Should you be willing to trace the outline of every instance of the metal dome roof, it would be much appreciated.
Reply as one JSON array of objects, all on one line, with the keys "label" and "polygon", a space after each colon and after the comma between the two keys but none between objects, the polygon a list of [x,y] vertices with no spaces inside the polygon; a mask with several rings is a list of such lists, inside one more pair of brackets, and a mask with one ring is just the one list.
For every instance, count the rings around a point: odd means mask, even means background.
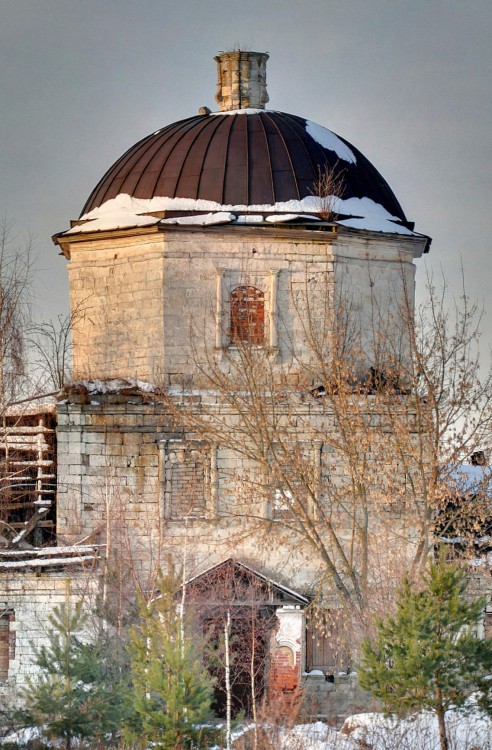
[{"label": "metal dome roof", "polygon": [[[222,205],[268,206],[313,195],[319,174],[328,168],[344,179],[343,198],[367,198],[382,206],[394,217],[406,223],[404,213],[394,194],[382,176],[358,150],[342,138],[298,116],[267,110],[237,110],[222,113],[199,115],[174,123],[142,139],[119,158],[98,183],[83,208],[83,215],[121,194],[143,199],[162,197],[212,201]],[[319,132],[325,133],[329,138],[319,137]]]}]

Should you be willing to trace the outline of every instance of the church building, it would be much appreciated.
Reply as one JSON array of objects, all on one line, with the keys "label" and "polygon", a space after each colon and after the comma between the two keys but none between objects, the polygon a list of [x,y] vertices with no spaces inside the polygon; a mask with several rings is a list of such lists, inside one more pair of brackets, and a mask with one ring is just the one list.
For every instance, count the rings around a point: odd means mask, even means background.
[{"label": "church building", "polygon": [[[37,438],[37,482],[56,472],[56,493],[28,496],[24,512],[0,546],[0,695],[13,694],[32,669],[32,648],[44,641],[50,608],[65,600],[67,589],[90,600],[109,565],[123,587],[152,592],[157,570],[173,561],[191,595],[205,592],[220,603],[254,590],[260,606],[272,615],[264,645],[264,690],[291,696],[310,673],[330,690],[350,664],[328,632],[310,625],[309,613],[318,600],[325,609],[360,598],[360,580],[367,575],[367,547],[383,550],[417,536],[412,520],[393,503],[373,516],[355,502],[349,454],[341,455],[342,434],[351,421],[334,407],[343,349],[354,351],[350,400],[353,420],[375,425],[374,394],[379,378],[388,377],[384,363],[407,355],[405,318],[413,314],[415,261],[429,250],[430,238],[416,232],[384,178],[352,143],[304,117],[267,109],[266,53],[235,51],[218,54],[217,113],[202,107],[196,115],[160,128],[129,148],[104,174],[86,201],[79,218],[52,239],[69,262],[70,302],[73,321],[73,378],[47,423],[24,421]],[[38,453],[54,429],[56,424],[55,456]],[[49,534],[35,533],[37,514],[50,519]],[[404,484],[404,473],[396,464],[389,472],[395,487]],[[395,408],[404,408],[405,388],[395,386]],[[353,448],[354,453],[372,452],[365,436]]]}]

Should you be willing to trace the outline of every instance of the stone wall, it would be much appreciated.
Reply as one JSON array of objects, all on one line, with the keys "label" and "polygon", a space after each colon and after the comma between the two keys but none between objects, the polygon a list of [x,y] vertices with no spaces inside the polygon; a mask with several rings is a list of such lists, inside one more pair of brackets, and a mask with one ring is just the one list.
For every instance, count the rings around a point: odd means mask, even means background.
[{"label": "stone wall", "polygon": [[2,569],[0,576],[0,615],[4,612],[10,614],[10,654],[7,679],[0,679],[0,700],[10,701],[15,700],[27,677],[34,675],[37,670],[35,663],[35,652],[42,646],[47,644],[47,633],[50,626],[49,617],[54,607],[69,601],[74,602],[82,596],[90,600],[89,593],[95,584],[94,577],[81,571],[76,573],[62,570],[35,572],[27,568],[10,573]]},{"label": "stone wall", "polygon": [[[71,397],[59,407],[58,440],[58,543],[71,545],[87,537],[90,542],[104,543],[110,535],[113,547],[123,546],[126,565],[148,570],[170,553],[179,563],[187,545],[187,564],[190,575],[200,572],[232,555],[275,578],[281,577],[289,585],[314,588],[324,564],[308,536],[291,522],[288,490],[282,490],[282,476],[267,472],[247,454],[245,442],[222,445],[207,440],[205,434],[178,431],[167,400],[136,393],[130,395],[102,393]],[[280,471],[291,484],[298,482],[297,490],[309,505],[309,491],[319,493],[320,509],[326,503],[341,540],[350,543],[358,500],[352,496],[347,458],[335,451],[335,423],[319,399],[309,396],[296,402],[294,411],[286,411],[284,424],[277,404],[278,433],[286,440],[293,429],[292,448],[276,460],[288,462]],[[371,543],[381,550],[392,550],[399,561],[402,554],[401,535],[409,540],[409,550],[416,531],[404,500],[383,502],[381,486],[375,492],[375,506],[369,516]],[[209,419],[223,420],[224,429],[235,424],[236,417],[223,405],[220,394],[192,395],[193,407],[200,410],[204,433]],[[382,484],[386,476],[398,487],[404,482],[398,466],[390,461],[384,468],[373,445],[374,477]],[[366,409],[373,408],[372,397],[365,398]],[[319,531],[323,537],[324,525],[320,523]],[[312,518],[318,513],[313,504]]]},{"label": "stone wall", "polygon": [[358,684],[357,673],[336,673],[332,675],[328,675],[318,670],[313,671],[303,675],[301,692],[302,696],[301,711],[302,717],[309,720],[317,719],[340,725],[347,716],[357,713],[380,710],[371,694],[361,688]]},{"label": "stone wall", "polygon": [[[209,359],[231,349],[229,296],[237,286],[246,284],[258,289],[265,297],[265,348],[271,351],[275,363],[302,376],[306,363],[316,360],[312,341],[325,330],[320,345],[326,347],[333,314],[340,321],[345,315],[350,317],[350,327],[360,329],[369,351],[379,315],[384,322],[384,332],[397,347],[401,329],[397,322],[413,302],[414,274],[413,256],[421,251],[421,241],[411,237],[380,235],[342,230],[325,232],[272,228],[193,228],[169,227],[94,239],[81,236],[70,241],[71,260],[69,267],[72,311],[74,318],[74,379],[134,378],[174,386],[200,385],[200,371]],[[228,357],[223,357],[223,368],[228,368]],[[393,325],[385,324],[392,315]]]}]

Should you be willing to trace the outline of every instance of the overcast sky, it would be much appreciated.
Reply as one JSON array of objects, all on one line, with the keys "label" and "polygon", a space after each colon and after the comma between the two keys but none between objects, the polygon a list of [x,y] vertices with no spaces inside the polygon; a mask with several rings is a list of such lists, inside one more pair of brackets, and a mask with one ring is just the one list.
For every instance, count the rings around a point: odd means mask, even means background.
[{"label": "overcast sky", "polygon": [[[109,166],[138,139],[174,121],[196,114],[203,104],[215,109],[216,65],[212,58],[219,51],[237,46],[271,53],[267,69],[269,107],[310,118],[342,135],[360,149],[386,178],[416,229],[434,238],[426,264],[438,274],[443,268],[453,293],[459,294],[460,265],[464,267],[468,292],[490,309],[485,321],[487,342],[492,340],[492,314],[489,291],[491,279],[492,111],[492,2],[488,0],[302,0],[75,0],[0,0],[0,213],[13,223],[19,242],[31,234],[39,255],[35,289],[41,317],[55,316],[68,310],[66,263],[50,240],[52,233],[68,228],[70,219],[77,218],[89,193]],[[423,281],[423,261],[419,263],[418,283]]]}]

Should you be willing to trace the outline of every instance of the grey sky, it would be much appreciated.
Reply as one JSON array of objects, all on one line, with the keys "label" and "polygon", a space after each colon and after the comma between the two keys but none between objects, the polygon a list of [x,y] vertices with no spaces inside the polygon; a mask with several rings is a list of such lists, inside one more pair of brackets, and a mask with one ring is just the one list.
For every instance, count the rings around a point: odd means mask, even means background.
[{"label": "grey sky", "polygon": [[[205,0],[132,0],[0,0],[0,213],[11,219],[20,238],[31,233],[39,254],[36,292],[43,317],[66,311],[68,303],[65,263],[49,239],[77,217],[92,188],[113,161],[138,139],[171,122],[195,114],[202,104],[214,108],[216,73],[213,55],[236,45],[269,53],[268,74],[269,107],[313,119],[347,138],[370,159],[388,181],[417,230],[434,237],[427,264],[439,272],[441,266],[449,278],[452,292],[459,294],[460,262],[465,268],[468,292],[488,306],[492,266],[489,218],[492,187],[492,3],[488,0],[303,0]],[[492,339],[492,314],[486,320],[488,342]]]}]

